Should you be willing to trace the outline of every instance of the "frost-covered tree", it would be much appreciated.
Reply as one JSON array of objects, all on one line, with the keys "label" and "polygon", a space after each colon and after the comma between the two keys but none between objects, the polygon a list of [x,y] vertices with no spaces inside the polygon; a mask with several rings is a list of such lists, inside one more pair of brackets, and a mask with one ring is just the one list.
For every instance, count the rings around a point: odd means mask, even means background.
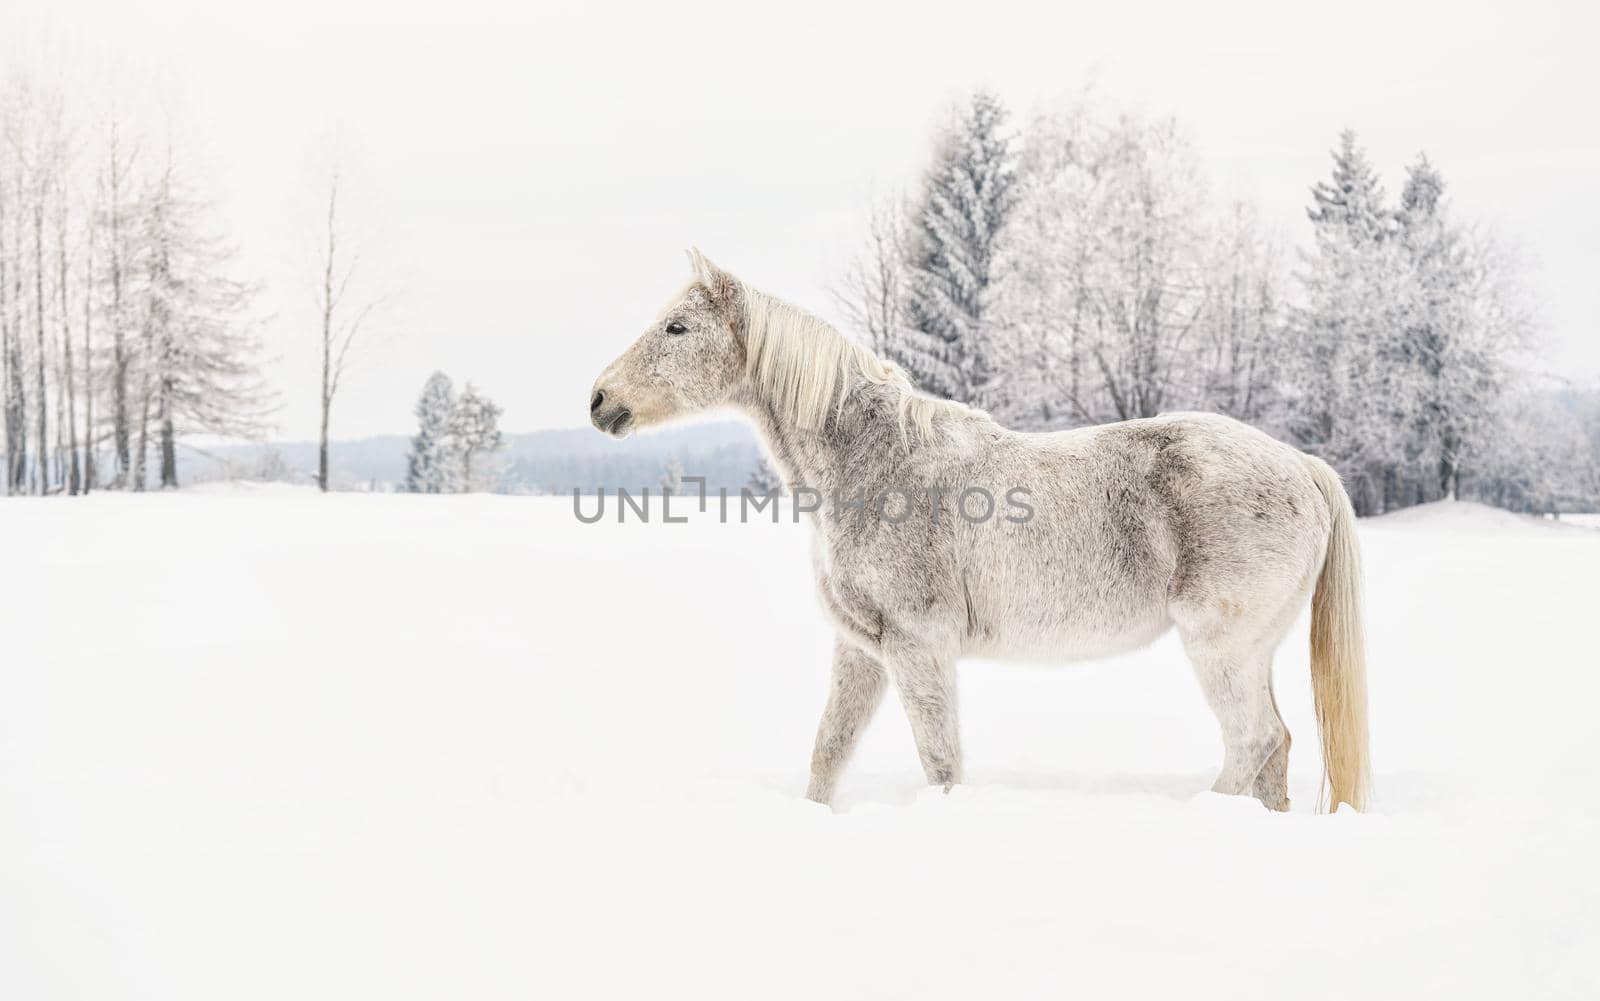
[{"label": "frost-covered tree", "polygon": [[909,336],[905,329],[906,289],[905,221],[896,199],[885,199],[873,203],[868,212],[868,237],[866,246],[849,265],[840,281],[832,290],[832,295],[851,328],[861,333],[872,350],[886,356],[903,358],[910,346],[899,344],[902,338]]},{"label": "frost-covered tree", "polygon": [[254,290],[228,276],[229,252],[205,230],[207,206],[184,188],[170,153],[167,164],[140,203],[141,246],[137,300],[142,326],[141,389],[139,405],[138,451],[135,456],[135,489],[142,489],[145,451],[152,422],[158,439],[161,487],[177,487],[176,443],[190,433],[249,438],[260,432],[267,401],[258,376],[259,343],[244,314]]},{"label": "frost-covered tree", "polygon": [[106,124],[106,146],[100,183],[103,202],[96,223],[104,238],[106,260],[102,280],[105,285],[105,324],[111,337],[111,354],[107,376],[109,384],[113,471],[113,485],[128,486],[132,481],[132,429],[131,392],[133,348],[130,335],[129,266],[134,252],[129,242],[136,228],[131,224],[130,183],[137,160],[136,149],[128,149],[119,123],[114,117]]},{"label": "frost-covered tree", "polygon": [[458,397],[451,381],[443,372],[435,372],[429,377],[414,409],[419,431],[413,438],[408,458],[405,491],[419,493],[453,493],[484,489],[490,485],[495,473],[484,460],[503,448],[503,435],[498,426],[502,409],[468,383]]},{"label": "frost-covered tree", "polygon": [[1490,237],[1458,227],[1449,217],[1443,199],[1446,184],[1437,169],[1423,156],[1410,166],[1397,217],[1405,281],[1401,308],[1404,321],[1402,358],[1413,378],[1415,424],[1406,455],[1414,464],[1405,472],[1418,501],[1458,495],[1462,468],[1492,435],[1497,399],[1511,375],[1510,354],[1523,345],[1531,322],[1512,281],[1516,266]]},{"label": "frost-covered tree", "polygon": [[473,467],[475,459],[492,455],[503,446],[503,437],[498,424],[503,409],[481,394],[468,382],[455,406],[451,433],[462,464],[459,489],[470,491],[484,488],[490,479],[484,466]]},{"label": "frost-covered tree", "polygon": [[[1520,286],[1518,263],[1491,234],[1451,219],[1441,172],[1424,157],[1410,166],[1397,203],[1392,203],[1353,131],[1340,135],[1329,175],[1311,188],[1310,241],[1291,284],[1279,241],[1247,203],[1214,204],[1191,140],[1169,119],[1106,113],[1088,100],[1071,101],[1036,118],[1022,133],[1013,165],[997,108],[981,96],[940,141],[938,158],[900,224],[892,200],[873,207],[867,245],[835,292],[853,327],[935,393],[979,403],[1008,426],[1043,429],[1128,419],[1181,409],[1211,410],[1237,416],[1328,460],[1340,470],[1362,514],[1459,494],[1521,508],[1600,502],[1574,415],[1549,407],[1550,392],[1524,374],[1534,315]],[[1003,219],[986,241],[970,240],[972,219]],[[1003,212],[966,211],[984,190],[995,192]],[[971,161],[994,167],[993,174],[967,168]],[[1550,432],[1531,441],[1529,424]],[[966,296],[981,284],[975,309]]]},{"label": "frost-covered tree", "polygon": [[455,435],[456,419],[456,396],[450,378],[441,372],[435,372],[428,379],[414,409],[419,431],[412,439],[408,462],[405,490],[415,493],[454,493],[459,487],[462,463]]},{"label": "frost-covered tree", "polygon": [[1399,251],[1406,271],[1401,312],[1404,322],[1396,359],[1414,379],[1408,388],[1416,395],[1414,425],[1407,441],[1408,473],[1414,477],[1431,460],[1437,468],[1438,494],[1454,494],[1459,466],[1473,420],[1471,408],[1481,415],[1488,409],[1488,380],[1469,395],[1478,399],[1468,402],[1460,391],[1476,378],[1462,369],[1479,369],[1478,359],[1470,357],[1464,294],[1470,282],[1468,262],[1457,233],[1446,223],[1441,202],[1445,186],[1442,178],[1424,156],[1409,167],[1397,214]]},{"label": "frost-covered tree", "polygon": [[1207,273],[1204,188],[1192,146],[1173,120],[1146,122],[1124,115],[1101,139],[1097,161],[1088,165],[1097,182],[1088,237],[1091,241],[1085,288],[1088,320],[1085,348],[1102,401],[1101,415],[1118,419],[1155,416],[1184,397],[1174,390],[1192,383],[1191,352],[1198,348],[1195,332],[1205,309]]},{"label": "frost-covered tree", "polygon": [[1314,185],[1308,215],[1313,228],[1314,248],[1303,255],[1299,277],[1303,300],[1294,317],[1296,341],[1292,378],[1296,387],[1298,416],[1292,429],[1298,442],[1340,469],[1360,514],[1382,510],[1394,484],[1395,457],[1400,451],[1404,428],[1413,422],[1413,396],[1401,388],[1406,379],[1398,307],[1402,293],[1402,266],[1395,238],[1395,225],[1379,179],[1352,131],[1346,130],[1334,152],[1332,176]]},{"label": "frost-covered tree", "polygon": [[68,248],[70,212],[68,196],[63,192],[56,200],[54,233],[55,239],[56,299],[58,307],[56,321],[60,331],[57,375],[58,383],[57,455],[65,453],[58,481],[64,482],[68,495],[76,495],[85,489],[78,442],[77,372],[74,359],[71,296],[75,291],[69,278],[69,255]]},{"label": "frost-covered tree", "polygon": [[50,492],[49,434],[49,413],[46,371],[51,359],[46,343],[47,332],[45,279],[47,266],[44,251],[44,230],[49,201],[60,196],[58,175],[63,160],[60,94],[41,95],[35,102],[39,107],[32,136],[33,145],[24,156],[30,184],[33,188],[31,211],[32,259],[35,350],[34,354],[36,451],[35,478],[37,494],[43,495]]},{"label": "frost-covered tree", "polygon": [[1200,360],[1200,378],[1205,380],[1196,397],[1213,409],[1276,433],[1283,433],[1286,415],[1280,382],[1286,329],[1285,270],[1277,244],[1266,235],[1253,207],[1237,200],[1228,207],[1212,241],[1206,305],[1201,324],[1203,356]]},{"label": "frost-covered tree", "polygon": [[[25,490],[27,470],[27,427],[28,419],[21,304],[23,292],[22,261],[22,208],[25,192],[16,155],[4,156],[9,150],[0,145],[0,228],[0,361],[3,365],[3,380],[6,459],[5,483],[8,495]],[[14,96],[9,90],[0,94],[6,132],[12,133],[18,128]]]},{"label": "frost-covered tree", "polygon": [[762,454],[750,475],[746,485],[753,495],[781,494],[784,490],[784,483],[782,477],[766,456]]},{"label": "frost-covered tree", "polygon": [[986,404],[996,418],[1018,427],[1040,429],[1088,423],[1096,419],[1085,393],[1086,332],[1091,330],[1088,267],[1094,249],[1092,196],[1096,184],[1086,154],[1094,125],[1087,105],[1075,103],[1037,117],[1025,133],[1018,158],[1016,201],[996,248],[985,305],[985,334],[1002,358],[1003,382],[991,386]]},{"label": "frost-covered tree", "polygon": [[905,248],[903,324],[887,344],[887,356],[901,365],[918,384],[935,395],[967,402],[980,402],[997,372],[997,361],[982,339],[984,304],[996,242],[1013,202],[1013,143],[1006,126],[1007,112],[997,96],[978,90],[937,140],[935,156],[909,220]]},{"label": "frost-covered tree", "polygon": [[1409,167],[1397,207],[1387,206],[1376,173],[1348,131],[1335,152],[1332,176],[1314,187],[1311,220],[1316,248],[1303,259],[1301,303],[1295,312],[1296,349],[1290,353],[1297,416],[1292,428],[1296,441],[1332,462],[1345,477],[1359,512],[1371,513],[1459,494],[1463,469],[1475,453],[1488,454],[1498,424],[1512,413],[1496,403],[1513,376],[1512,356],[1526,341],[1533,321],[1518,288],[1516,263],[1489,237],[1452,222],[1443,196],[1447,187],[1438,169],[1423,156]]},{"label": "frost-covered tree", "polygon": [[985,342],[1000,363],[983,403],[999,418],[1020,427],[1047,428],[1141,417],[1179,408],[1217,409],[1253,418],[1266,412],[1271,348],[1281,326],[1276,264],[1248,209],[1213,210],[1192,144],[1173,121],[1102,113],[1087,101],[1076,101],[1039,117],[1026,132],[1019,164],[1017,204],[999,242],[987,302]]},{"label": "frost-covered tree", "polygon": [[1544,514],[1568,511],[1593,511],[1600,507],[1600,390],[1580,392],[1554,387],[1549,379],[1521,379],[1496,396],[1485,424],[1493,432],[1483,436],[1473,450],[1471,463],[1461,469],[1461,495],[1515,511]]},{"label": "frost-covered tree", "polygon": [[[245,319],[251,287],[240,281],[206,202],[179,156],[135,158],[142,95],[136,81],[116,80],[111,94],[84,94],[19,49],[0,80],[0,418],[4,424],[4,481],[9,492],[83,493],[110,477],[110,485],[142,489],[153,449],[159,457],[161,483],[176,485],[176,446],[187,433],[245,437],[257,431],[267,401],[257,378],[256,328]],[[163,110],[158,116],[174,135],[183,129]]]},{"label": "frost-covered tree", "polygon": [[664,464],[659,483],[663,495],[680,493],[684,471],[683,464],[674,456],[668,458]]}]

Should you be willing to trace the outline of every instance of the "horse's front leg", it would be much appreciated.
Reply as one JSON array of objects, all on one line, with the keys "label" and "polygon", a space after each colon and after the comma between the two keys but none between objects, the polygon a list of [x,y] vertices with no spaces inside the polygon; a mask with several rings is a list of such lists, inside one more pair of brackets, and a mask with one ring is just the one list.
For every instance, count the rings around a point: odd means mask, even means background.
[{"label": "horse's front leg", "polygon": [[837,779],[857,743],[861,731],[869,721],[881,701],[886,686],[887,676],[882,665],[855,645],[841,638],[836,639],[829,696],[818,728],[812,759],[807,798],[824,805],[831,800]]},{"label": "horse's front leg", "polygon": [[896,646],[887,648],[884,659],[893,678],[909,720],[923,769],[929,783],[947,790],[962,780],[962,765],[957,713],[957,691],[954,659],[937,656],[922,649]]}]

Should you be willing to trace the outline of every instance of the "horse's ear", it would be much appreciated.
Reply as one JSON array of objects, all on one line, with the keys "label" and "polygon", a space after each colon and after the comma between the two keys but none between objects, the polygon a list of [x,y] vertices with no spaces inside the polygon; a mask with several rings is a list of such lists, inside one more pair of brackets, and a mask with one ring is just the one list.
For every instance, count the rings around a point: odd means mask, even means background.
[{"label": "horse's ear", "polygon": [[730,310],[735,307],[738,294],[738,281],[732,275],[715,265],[697,248],[690,248],[688,255],[695,278],[706,290],[713,304],[719,309]]}]

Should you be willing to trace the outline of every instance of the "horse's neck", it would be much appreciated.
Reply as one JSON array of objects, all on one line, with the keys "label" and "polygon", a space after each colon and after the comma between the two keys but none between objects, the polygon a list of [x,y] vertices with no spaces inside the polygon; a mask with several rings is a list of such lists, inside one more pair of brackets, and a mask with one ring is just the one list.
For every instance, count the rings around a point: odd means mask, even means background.
[{"label": "horse's neck", "polygon": [[843,405],[831,413],[825,429],[796,428],[792,418],[751,386],[744,389],[737,401],[760,432],[791,487],[806,486],[827,494],[836,490],[848,494],[871,488],[876,481],[893,479],[904,462],[905,448],[893,398],[899,388],[875,385],[856,379],[847,386]]}]

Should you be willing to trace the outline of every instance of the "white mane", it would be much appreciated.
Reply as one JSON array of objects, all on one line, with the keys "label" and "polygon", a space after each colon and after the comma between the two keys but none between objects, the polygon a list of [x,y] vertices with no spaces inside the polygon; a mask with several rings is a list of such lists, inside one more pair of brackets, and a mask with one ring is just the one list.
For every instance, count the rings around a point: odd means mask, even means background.
[{"label": "white mane", "polygon": [[[913,440],[908,429],[915,429],[915,440],[924,442],[932,439],[934,417],[942,411],[957,412],[967,409],[960,404],[926,395],[913,385],[902,369],[852,340],[818,317],[739,281],[745,313],[746,372],[779,412],[804,429],[822,430],[833,411],[835,416],[842,410],[849,392],[851,370],[869,383],[899,388],[898,421],[902,435],[909,443]],[[697,279],[708,286],[715,279],[702,264],[703,258],[696,260]]]}]

